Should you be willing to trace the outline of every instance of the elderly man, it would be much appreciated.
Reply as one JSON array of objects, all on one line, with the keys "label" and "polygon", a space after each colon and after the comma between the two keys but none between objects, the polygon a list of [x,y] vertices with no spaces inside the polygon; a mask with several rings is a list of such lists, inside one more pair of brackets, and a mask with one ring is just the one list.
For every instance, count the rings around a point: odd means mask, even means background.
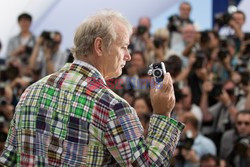
[{"label": "elderly man", "polygon": [[151,99],[154,110],[154,114],[151,118],[150,123],[148,137],[144,139],[142,126],[135,111],[128,103],[113,92],[106,85],[105,80],[121,75],[125,63],[131,59],[128,49],[130,35],[132,30],[131,26],[123,16],[115,11],[105,10],[88,18],[80,25],[75,34],[74,41],[75,48],[72,51],[76,60],[71,64],[67,64],[59,71],[46,77],[29,87],[24,93],[16,109],[16,113],[12,122],[8,139],[5,149],[0,159],[0,163],[11,166],[54,166],[167,166],[169,161],[178,141],[181,132],[183,128],[183,124],[170,118],[170,114],[174,106],[175,98],[170,75],[166,74],[161,86],[151,90]]}]

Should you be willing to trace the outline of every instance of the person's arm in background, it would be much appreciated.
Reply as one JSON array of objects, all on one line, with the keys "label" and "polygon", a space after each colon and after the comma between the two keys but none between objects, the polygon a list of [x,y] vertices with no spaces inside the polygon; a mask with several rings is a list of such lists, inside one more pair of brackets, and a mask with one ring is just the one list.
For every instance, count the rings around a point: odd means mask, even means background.
[{"label": "person's arm in background", "polygon": [[46,46],[44,48],[44,53],[46,64],[46,70],[47,74],[51,74],[51,73],[55,72],[55,70],[54,65],[52,59],[52,53],[53,55],[51,48],[50,48]]},{"label": "person's arm in background", "polygon": [[192,67],[196,60],[196,58],[194,54],[191,54],[189,57],[189,62],[187,67],[183,69],[182,70],[180,74],[175,78],[175,82],[181,81],[185,81],[189,74],[192,68]]},{"label": "person's arm in background", "polygon": [[250,110],[250,85],[249,83],[246,87],[247,96],[246,97],[245,108],[246,110]]},{"label": "person's arm in background", "polygon": [[[117,162],[122,166],[168,166],[168,165],[178,142],[180,134],[184,127],[183,124],[172,119],[170,117],[171,112],[175,104],[174,90],[173,89],[172,81],[170,74],[166,74],[160,88],[155,88],[151,89],[151,100],[154,112],[150,120],[148,135],[147,139],[144,139],[142,127],[138,118],[134,111],[128,104],[120,103],[115,104],[111,113],[108,120],[106,130],[104,134],[104,143],[106,144],[107,148]],[[119,113],[119,116],[113,116],[117,113]]]},{"label": "person's arm in background", "polygon": [[212,90],[213,86],[211,82],[209,81],[204,81],[203,85],[202,86],[202,92],[200,104],[201,110],[203,114],[203,121],[206,122],[212,121],[213,117],[213,115],[209,112],[208,107],[208,93]]},{"label": "person's arm in background", "polygon": [[229,113],[232,121],[234,122],[236,117],[237,111],[236,107],[235,106],[231,100],[228,94],[225,90],[222,90],[222,94],[217,98],[219,98],[219,102],[220,100],[224,106],[227,107],[227,110]]},{"label": "person's arm in background", "polygon": [[154,45],[152,40],[148,31],[146,31],[142,36],[142,38],[145,42],[147,51],[146,49],[146,51],[149,52],[153,50],[154,49]]},{"label": "person's arm in background", "polygon": [[37,40],[31,55],[29,59],[29,68],[33,70],[36,69],[37,59],[39,52],[41,46],[43,42],[43,38],[41,37],[40,36]]},{"label": "person's arm in background", "polygon": [[25,52],[25,46],[21,45],[19,47],[15,48],[14,49],[15,44],[14,46],[15,41],[13,41],[17,38],[13,38],[8,42],[7,49],[7,59],[11,59],[11,57],[20,55],[21,54]]},{"label": "person's arm in background", "polygon": [[234,29],[235,33],[235,35],[241,40],[239,41],[243,41],[244,37],[244,34],[240,27],[235,21],[231,19],[229,23],[230,26]]}]

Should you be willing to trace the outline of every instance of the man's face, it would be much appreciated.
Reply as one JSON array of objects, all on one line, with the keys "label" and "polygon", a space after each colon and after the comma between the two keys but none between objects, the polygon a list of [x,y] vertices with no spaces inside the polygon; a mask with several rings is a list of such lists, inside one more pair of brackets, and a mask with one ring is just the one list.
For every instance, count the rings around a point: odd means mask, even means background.
[{"label": "man's face", "polygon": [[189,5],[187,4],[181,4],[179,9],[180,15],[181,18],[184,19],[188,19],[189,18],[191,9]]},{"label": "man's face", "polygon": [[55,48],[54,46],[53,51],[57,51],[59,49],[61,41],[61,37],[62,39],[61,35],[57,34],[55,34],[55,36],[53,38],[54,44],[55,42]]},{"label": "man's face", "polygon": [[19,25],[21,29],[21,31],[29,31],[31,25],[31,21],[29,19],[25,18],[21,18],[19,22]]},{"label": "man's face", "polygon": [[109,79],[117,77],[121,75],[122,73],[122,68],[125,66],[126,62],[126,61],[130,61],[131,57],[127,48],[129,44],[129,38],[130,34],[129,33],[125,27],[121,25],[118,25],[116,29],[117,35],[117,39],[114,41],[112,43],[110,47],[106,49],[105,54],[105,60],[106,66],[107,68],[106,73],[108,77],[107,79]]},{"label": "man's face", "polygon": [[217,167],[216,162],[216,161],[212,159],[209,159],[201,163],[201,167]]},{"label": "man's face", "polygon": [[212,49],[216,48],[219,44],[219,41],[213,33],[209,33],[210,43],[209,44],[209,48]]},{"label": "man's face", "polygon": [[148,31],[150,29],[151,25],[149,18],[143,17],[141,19],[140,17],[139,24],[140,26],[144,26],[147,27]]},{"label": "man's face", "polygon": [[188,87],[184,87],[182,90],[182,92],[185,96],[183,99],[183,108],[186,110],[190,110],[191,108],[192,103],[191,105],[192,96],[190,90]]},{"label": "man's face", "polygon": [[248,114],[239,114],[236,121],[236,126],[237,130],[240,135],[250,135],[250,115]]},{"label": "man's face", "polygon": [[186,43],[191,43],[195,41],[196,37],[196,31],[194,27],[192,26],[194,25],[187,25],[182,29],[182,33],[183,39]]},{"label": "man's face", "polygon": [[244,17],[242,14],[238,13],[234,13],[233,16],[232,15],[234,21],[235,21],[241,28],[244,23],[245,22]]},{"label": "man's face", "polygon": [[131,62],[132,66],[136,67],[138,73],[138,70],[143,69],[145,66],[144,61],[142,57],[142,56],[144,56],[139,53],[135,53],[132,55],[132,59]]}]

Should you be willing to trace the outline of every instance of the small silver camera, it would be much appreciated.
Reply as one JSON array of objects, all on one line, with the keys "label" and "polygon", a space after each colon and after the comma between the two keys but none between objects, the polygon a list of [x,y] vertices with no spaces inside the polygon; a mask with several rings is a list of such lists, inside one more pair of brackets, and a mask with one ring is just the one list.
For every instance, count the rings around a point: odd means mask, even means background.
[{"label": "small silver camera", "polygon": [[165,73],[166,75],[166,70],[165,66],[163,62],[159,62],[161,63],[155,63],[150,65],[149,68],[148,75],[149,75],[153,76],[156,83],[159,83],[163,81],[164,77]]}]

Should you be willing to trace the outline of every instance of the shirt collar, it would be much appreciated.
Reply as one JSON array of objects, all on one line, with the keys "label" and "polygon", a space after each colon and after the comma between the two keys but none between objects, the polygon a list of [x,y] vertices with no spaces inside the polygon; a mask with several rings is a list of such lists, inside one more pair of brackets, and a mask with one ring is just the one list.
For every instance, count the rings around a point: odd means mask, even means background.
[{"label": "shirt collar", "polygon": [[106,85],[106,82],[103,76],[102,75],[95,67],[88,63],[80,60],[74,60],[73,64],[77,64],[85,67],[89,69],[94,71],[99,74],[105,85]]}]

